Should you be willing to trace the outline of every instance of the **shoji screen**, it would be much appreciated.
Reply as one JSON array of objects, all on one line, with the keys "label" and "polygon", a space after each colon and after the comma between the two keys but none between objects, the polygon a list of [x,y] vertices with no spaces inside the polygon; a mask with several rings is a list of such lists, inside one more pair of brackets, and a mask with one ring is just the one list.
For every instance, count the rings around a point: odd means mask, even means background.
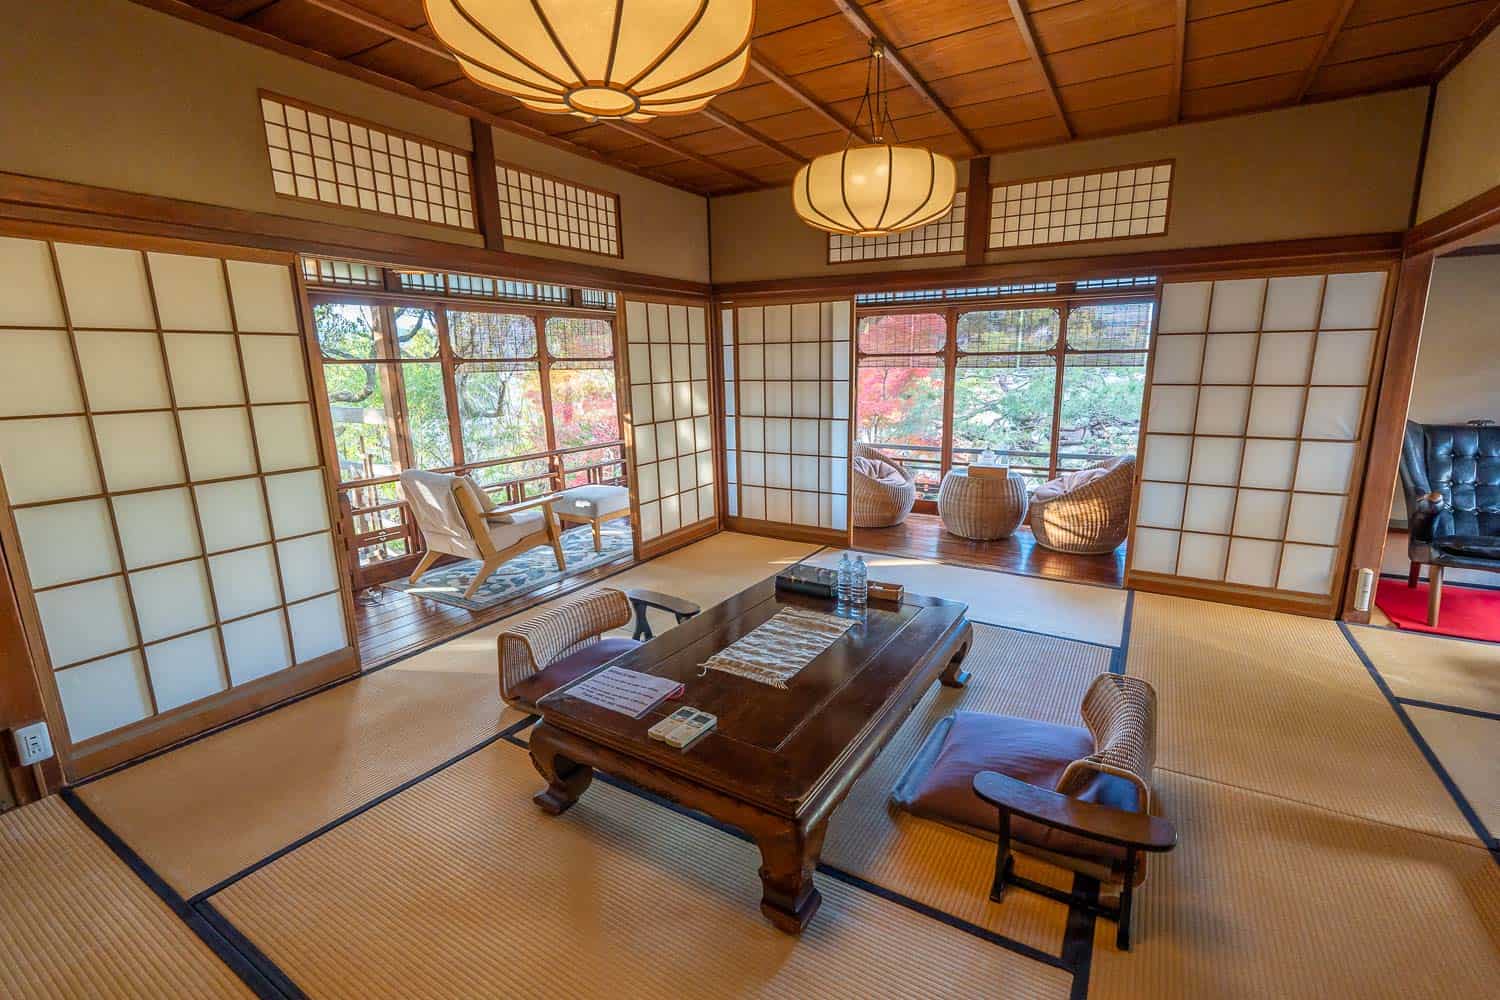
[{"label": "shoji screen", "polygon": [[301,326],[289,260],[277,263],[0,236],[0,473],[8,509],[6,546],[14,574],[28,583],[34,656],[48,664],[66,734],[56,734],[68,760],[80,765],[101,744],[116,749],[133,737],[171,739],[237,714],[231,690],[312,660],[353,670],[354,659],[310,397]]},{"label": "shoji screen", "polygon": [[803,537],[841,540],[848,528],[848,473],[851,430],[852,303],[846,300],[742,306],[723,312],[728,504],[734,526],[748,530],[775,533],[783,526],[795,526]]},{"label": "shoji screen", "polygon": [[1372,403],[1369,385],[1381,338],[1388,272],[1373,271],[1177,283],[1164,285],[1147,405],[1136,522],[1129,553],[1132,586],[1172,576],[1184,583],[1273,593],[1287,602],[1327,611],[1344,561]]},{"label": "shoji screen", "polygon": [[636,522],[641,556],[717,527],[716,481],[706,306],[702,304],[629,299],[623,304],[629,386],[629,438],[637,514]]}]

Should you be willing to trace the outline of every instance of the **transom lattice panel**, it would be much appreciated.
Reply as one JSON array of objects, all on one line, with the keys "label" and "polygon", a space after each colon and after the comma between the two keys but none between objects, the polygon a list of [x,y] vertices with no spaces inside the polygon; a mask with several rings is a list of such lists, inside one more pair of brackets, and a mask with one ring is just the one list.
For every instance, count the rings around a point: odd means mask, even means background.
[{"label": "transom lattice panel", "polygon": [[723,314],[728,514],[749,519],[843,531],[848,527],[848,471],[852,381],[852,306],[848,300],[741,307]]},{"label": "transom lattice panel", "polygon": [[622,256],[619,195],[588,187],[507,164],[496,164],[502,236],[508,239],[539,243],[617,257]]},{"label": "transom lattice panel", "polygon": [[955,194],[952,210],[941,219],[914,229],[882,237],[862,237],[831,233],[828,238],[828,260],[830,264],[870,260],[963,253],[966,230],[967,191],[961,190]]},{"label": "transom lattice panel", "polygon": [[717,514],[706,317],[705,307],[627,299],[625,309],[636,491],[640,517],[640,539],[644,543],[716,518]]},{"label": "transom lattice panel", "polygon": [[17,550],[14,566],[24,573],[66,725],[66,744],[76,746],[350,646],[291,271],[288,265],[0,237],[0,265],[12,290],[0,307],[0,463]]},{"label": "transom lattice panel", "polygon": [[263,91],[260,101],[274,187],[278,195],[354,208],[469,230],[475,229],[469,154],[465,151],[358,120]]},{"label": "transom lattice panel", "polygon": [[1347,547],[1360,459],[1370,424],[1370,381],[1382,322],[1386,275],[1385,271],[1169,283],[1163,287],[1141,459],[1138,511],[1130,553],[1130,570],[1306,596],[1331,597]]},{"label": "transom lattice panel", "polygon": [[1097,241],[1166,234],[1168,226],[1173,165],[1170,161],[997,184],[991,188],[992,203],[989,248],[995,249]]}]

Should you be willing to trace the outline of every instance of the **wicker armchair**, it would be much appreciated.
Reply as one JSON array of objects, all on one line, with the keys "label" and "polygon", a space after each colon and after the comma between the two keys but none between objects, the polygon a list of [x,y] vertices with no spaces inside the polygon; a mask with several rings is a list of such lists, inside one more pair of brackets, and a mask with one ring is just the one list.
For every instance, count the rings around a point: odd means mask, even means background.
[{"label": "wicker armchair", "polygon": [[852,474],[853,526],[868,528],[893,526],[901,523],[911,511],[916,499],[916,488],[914,478],[900,462],[865,444],[855,444]]},{"label": "wicker armchair", "polygon": [[[1131,498],[1135,466],[1135,456],[1123,456],[1090,468],[1107,470],[1101,475],[1080,477],[1076,472],[1044,484],[1031,498],[1030,523],[1037,542],[1048,549],[1075,554],[1095,554],[1111,552],[1124,541],[1128,533]],[[1083,480],[1074,484],[1074,478]]]}]

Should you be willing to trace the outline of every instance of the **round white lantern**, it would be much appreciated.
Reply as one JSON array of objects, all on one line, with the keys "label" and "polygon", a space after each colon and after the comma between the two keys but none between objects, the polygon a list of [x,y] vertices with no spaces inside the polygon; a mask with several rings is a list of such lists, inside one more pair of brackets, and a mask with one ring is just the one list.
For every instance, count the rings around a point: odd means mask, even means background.
[{"label": "round white lantern", "polygon": [[882,144],[852,145],[841,151],[820,156],[798,171],[793,184],[794,210],[808,225],[834,233],[864,237],[882,236],[915,228],[939,219],[952,209],[958,174],[951,158],[917,146]]}]

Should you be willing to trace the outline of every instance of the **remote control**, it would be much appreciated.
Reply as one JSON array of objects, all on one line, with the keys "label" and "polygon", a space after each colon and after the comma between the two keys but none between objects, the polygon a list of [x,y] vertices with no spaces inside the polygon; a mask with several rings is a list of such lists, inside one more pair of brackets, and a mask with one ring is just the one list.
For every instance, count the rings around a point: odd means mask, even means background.
[{"label": "remote control", "polygon": [[685,749],[715,727],[717,721],[716,716],[695,710],[691,718],[678,724],[666,734],[665,738],[668,745],[681,749]]},{"label": "remote control", "polygon": [[683,707],[658,722],[648,730],[648,736],[654,739],[666,741],[668,733],[675,729],[681,724],[690,720],[697,714],[697,710],[690,707]]}]

